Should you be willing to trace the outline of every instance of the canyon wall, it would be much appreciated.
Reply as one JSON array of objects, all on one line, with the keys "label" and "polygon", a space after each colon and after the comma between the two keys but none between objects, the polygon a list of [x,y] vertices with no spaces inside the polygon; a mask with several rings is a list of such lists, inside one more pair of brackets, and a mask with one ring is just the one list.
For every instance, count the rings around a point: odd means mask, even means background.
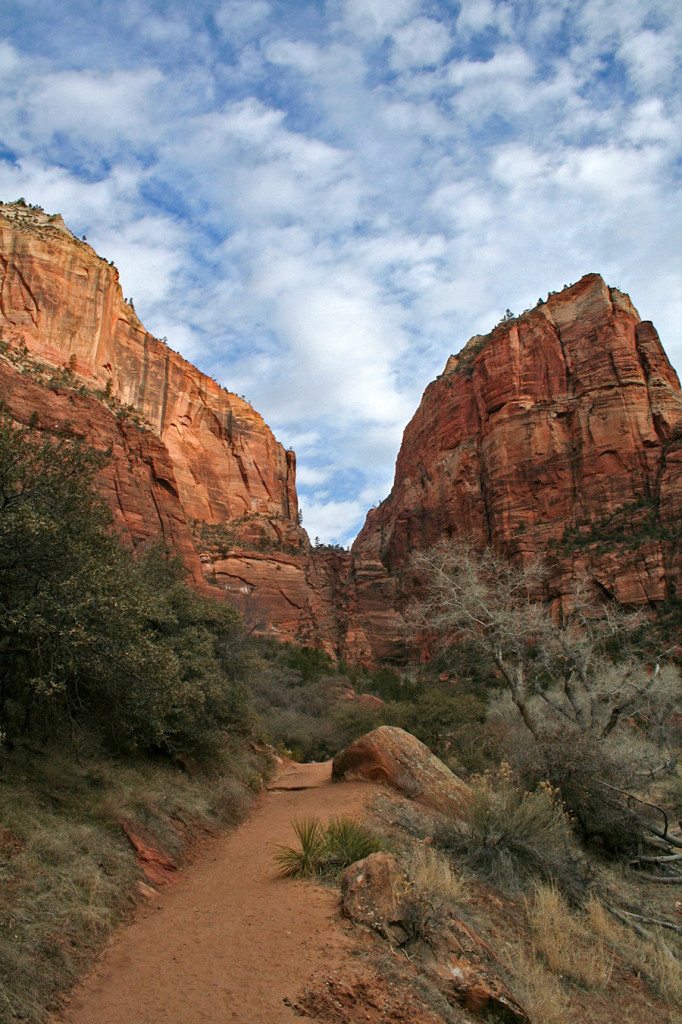
[{"label": "canyon wall", "polygon": [[159,537],[181,555],[194,582],[240,605],[246,616],[276,638],[320,645],[339,658],[372,663],[400,647],[399,617],[391,608],[392,583],[376,558],[330,558],[314,551],[299,523],[294,452],[285,450],[252,405],[206,376],[143,327],[131,304],[123,299],[116,269],[67,229],[61,217],[21,204],[0,204],[0,396],[18,422],[34,421],[40,430],[70,429],[96,447],[113,451],[99,482],[122,535],[133,547]]},{"label": "canyon wall", "polygon": [[539,555],[550,559],[550,597],[568,594],[575,574],[587,569],[601,591],[629,604],[657,605],[680,592],[682,569],[682,399],[679,383],[651,323],[641,321],[629,298],[592,273],[521,316],[498,325],[488,336],[473,338],[458,355],[449,357],[443,373],[427,387],[418,410],[404,432],[391,495],[370,513],[352,549],[356,556],[378,558],[391,573],[400,575],[412,551],[448,537],[466,534],[478,545],[492,543],[512,557],[523,558]]},{"label": "canyon wall", "polygon": [[552,572],[546,597],[562,599],[576,575],[587,569],[601,592],[626,603],[657,606],[679,593],[682,585],[682,398],[679,384],[651,324],[641,321],[629,298],[593,274],[463,347],[428,388],[404,435],[391,495],[371,512],[351,551],[312,547],[299,522],[293,451],[286,451],[250,404],[207,377],[143,327],[130,303],[123,299],[116,269],[68,231],[61,218],[21,204],[0,205],[0,395],[17,421],[49,431],[67,428],[113,456],[99,477],[123,540],[133,547],[160,538],[183,558],[194,584],[238,605],[252,625],[279,639],[321,646],[337,658],[369,664],[400,659],[405,653],[400,611],[405,601],[404,573],[411,551],[464,532],[480,545],[491,543],[514,558],[547,557]]}]

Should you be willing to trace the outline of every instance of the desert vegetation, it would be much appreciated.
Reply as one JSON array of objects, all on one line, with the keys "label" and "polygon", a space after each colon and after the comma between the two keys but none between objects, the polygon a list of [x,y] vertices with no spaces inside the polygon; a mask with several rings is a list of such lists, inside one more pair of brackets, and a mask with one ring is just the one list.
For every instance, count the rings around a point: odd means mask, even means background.
[{"label": "desert vegetation", "polygon": [[633,855],[643,844],[654,849],[665,843],[673,853],[679,842],[671,835],[667,813],[653,798],[658,779],[677,776],[672,727],[682,688],[681,672],[664,650],[652,663],[641,654],[642,618],[609,602],[596,603],[582,580],[565,604],[553,612],[544,598],[545,569],[537,561],[518,568],[489,549],[481,553],[458,541],[415,556],[414,567],[422,583],[424,598],[412,608],[413,628],[428,631],[435,642],[448,647],[458,643],[475,651],[502,685],[501,694],[488,710],[488,723],[498,727],[498,746],[530,787],[546,782],[556,789],[584,839],[596,841],[614,852]]},{"label": "desert vegetation", "polygon": [[240,820],[268,770],[268,760],[247,746],[253,720],[248,697],[249,646],[237,612],[188,589],[181,566],[157,546],[132,556],[113,532],[110,514],[93,487],[94,476],[107,460],[68,432],[52,434],[17,426],[5,412],[0,413],[0,971],[1,1020],[39,1023],[59,992],[75,980],[116,922],[128,913],[139,896],[140,871],[124,825],[180,863],[198,830],[214,830]]},{"label": "desert vegetation", "polygon": [[345,817],[333,818],[324,825],[319,818],[313,817],[293,821],[293,829],[298,843],[296,847],[281,846],[275,856],[275,862],[282,877],[296,878],[317,877],[336,879],[345,868],[384,848],[385,843],[381,836],[361,821]]}]

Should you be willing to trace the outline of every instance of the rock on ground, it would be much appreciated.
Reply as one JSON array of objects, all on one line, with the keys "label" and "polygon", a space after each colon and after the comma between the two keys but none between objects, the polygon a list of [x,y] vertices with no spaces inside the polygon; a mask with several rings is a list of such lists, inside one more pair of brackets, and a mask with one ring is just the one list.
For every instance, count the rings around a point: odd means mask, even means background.
[{"label": "rock on ground", "polygon": [[467,802],[470,791],[468,785],[456,776],[420,741],[404,730],[397,727],[381,726],[350,744],[333,759],[332,780],[357,779],[386,783],[412,799],[443,813],[457,813]]}]

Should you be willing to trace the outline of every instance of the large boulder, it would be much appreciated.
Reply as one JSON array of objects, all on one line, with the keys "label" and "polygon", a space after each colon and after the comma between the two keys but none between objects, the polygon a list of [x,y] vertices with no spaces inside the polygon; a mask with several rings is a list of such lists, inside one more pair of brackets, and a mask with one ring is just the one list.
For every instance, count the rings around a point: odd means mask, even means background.
[{"label": "large boulder", "polygon": [[409,937],[407,925],[409,916],[411,884],[406,874],[392,853],[376,852],[350,866],[344,873],[341,880],[342,910],[355,923],[370,927],[391,941],[402,945]]},{"label": "large boulder", "polygon": [[424,744],[403,729],[397,727],[381,726],[350,744],[333,759],[332,780],[355,779],[382,782],[396,789],[408,797],[443,813],[457,813],[468,802],[470,791],[468,785],[452,773]]}]

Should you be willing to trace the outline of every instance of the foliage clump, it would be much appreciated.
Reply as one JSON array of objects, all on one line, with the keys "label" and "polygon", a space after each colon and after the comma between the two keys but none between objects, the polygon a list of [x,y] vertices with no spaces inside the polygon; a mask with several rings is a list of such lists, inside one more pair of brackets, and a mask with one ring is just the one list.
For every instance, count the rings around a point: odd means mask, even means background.
[{"label": "foliage clump", "polygon": [[498,771],[481,775],[472,780],[470,798],[458,819],[442,821],[436,828],[433,841],[456,861],[465,863],[476,873],[502,887],[518,891],[530,878],[560,881],[563,887],[574,890],[583,886],[585,866],[573,834],[570,820],[564,810],[556,792],[545,782],[530,793],[518,783],[508,765],[502,765]]},{"label": "foliage clump", "polygon": [[381,837],[361,822],[347,817],[332,818],[325,826],[316,816],[293,821],[292,826],[298,841],[298,847],[281,846],[274,858],[281,876],[291,878],[320,877],[335,878],[349,866],[386,847]]},{"label": "foliage clump", "polygon": [[243,681],[247,657],[238,613],[187,588],[181,566],[154,547],[134,558],[112,531],[110,512],[94,488],[94,478],[106,463],[107,454],[94,452],[68,433],[44,434],[16,425],[5,411],[0,416],[0,735],[6,745],[28,735],[38,739],[84,727],[95,730],[113,752],[144,751],[211,756],[225,732],[246,732],[251,724]]}]

